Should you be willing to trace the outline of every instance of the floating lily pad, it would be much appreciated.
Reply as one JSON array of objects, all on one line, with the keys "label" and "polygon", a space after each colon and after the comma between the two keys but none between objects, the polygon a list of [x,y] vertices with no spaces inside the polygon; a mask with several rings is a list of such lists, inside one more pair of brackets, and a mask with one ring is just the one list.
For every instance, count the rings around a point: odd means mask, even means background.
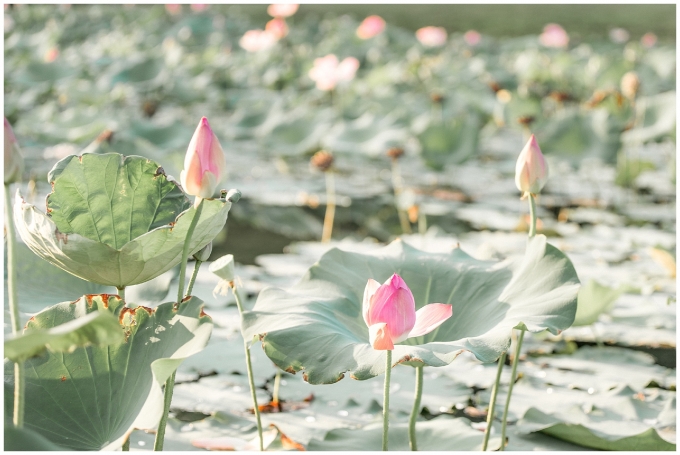
[{"label": "floating lily pad", "polygon": [[[133,428],[153,428],[158,422],[163,409],[161,387],[184,358],[199,351],[207,344],[212,328],[211,319],[202,312],[202,301],[193,297],[184,301],[176,308],[174,302],[163,303],[154,310],[145,307],[127,308],[117,296],[103,294],[83,297],[77,301],[60,303],[38,314],[27,326],[25,334],[38,330],[46,330],[98,311],[105,311],[116,317],[125,339],[123,343],[110,346],[88,346],[69,353],[47,353],[26,361],[26,386],[25,427],[70,450],[115,450],[121,446],[125,438]],[[5,362],[5,382],[11,386],[13,382],[13,363]]]},{"label": "floating lily pad", "polygon": [[412,362],[434,366],[446,366],[463,350],[470,350],[481,360],[488,362],[495,360],[509,345],[512,327],[525,327],[531,331],[549,330],[556,333],[570,326],[575,315],[578,280],[570,261],[541,235],[529,240],[525,256],[517,261],[501,263],[478,261],[456,248],[451,253],[433,254],[422,252],[398,240],[382,249],[366,254],[345,252],[335,249],[327,253],[309,271],[303,280],[288,291],[269,288],[261,293],[253,310],[243,313],[243,332],[247,340],[259,335],[266,354],[281,368],[287,371],[304,371],[303,377],[312,384],[338,382],[348,370],[353,379],[368,379],[384,372],[384,353],[372,349],[361,310],[363,292],[369,277],[382,282],[394,273],[399,273],[413,291],[417,308],[433,302],[453,304],[453,316],[432,333],[395,346],[394,355],[395,363]]}]

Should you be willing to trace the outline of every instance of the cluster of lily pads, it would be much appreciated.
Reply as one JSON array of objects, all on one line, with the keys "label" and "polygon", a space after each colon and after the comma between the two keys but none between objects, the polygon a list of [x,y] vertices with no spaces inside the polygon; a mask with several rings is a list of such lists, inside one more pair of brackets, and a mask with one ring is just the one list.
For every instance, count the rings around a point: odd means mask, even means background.
[{"label": "cluster of lily pads", "polygon": [[[239,192],[214,194],[226,168],[219,135],[229,157],[239,148],[267,147],[266,156],[306,156],[324,146],[338,155],[391,156],[393,185],[400,219],[412,217],[414,204],[400,204],[399,159],[416,152],[426,166],[444,171],[474,154],[483,128],[504,128],[539,131],[555,153],[569,155],[570,142],[544,125],[562,122],[577,125],[567,136],[591,127],[593,118],[605,117],[607,138],[596,125],[588,143],[572,149],[579,160],[591,145],[604,160],[615,159],[624,130],[610,124],[616,113],[627,123],[625,108],[644,115],[629,128],[640,142],[668,138],[657,104],[637,95],[646,85],[619,97],[613,88],[587,110],[537,75],[509,83],[500,73],[485,82],[486,66],[499,57],[486,38],[471,34],[451,42],[440,30],[423,30],[413,37],[372,17],[358,25],[347,19],[323,22],[314,41],[310,24],[280,23],[286,12],[272,14],[279,22],[259,33],[280,33],[276,40],[266,36],[261,46],[235,17],[209,16],[200,8],[185,17],[161,6],[141,10],[150,17],[177,24],[163,41],[165,56],[141,61],[116,73],[110,83],[123,93],[115,109],[122,113],[136,99],[150,120],[120,116],[110,145],[104,135],[79,154],[63,157],[48,174],[47,214],[26,202],[18,192],[12,202],[9,185],[22,177],[16,142],[6,120],[5,175],[8,215],[8,282],[15,337],[6,342],[6,408],[14,408],[14,427],[6,423],[6,443],[19,447],[85,449],[127,448],[133,429],[157,430],[153,448],[161,450],[178,364],[207,345],[214,325],[191,290]],[[298,373],[310,384],[334,384],[346,375],[363,381],[385,373],[381,426],[363,428],[373,448],[438,448],[416,434],[437,434],[450,425],[461,448],[505,448],[506,425],[525,331],[557,335],[572,325],[577,314],[578,276],[569,258],[537,232],[535,196],[546,183],[547,166],[533,135],[517,160],[516,184],[530,204],[529,239],[521,257],[501,262],[475,259],[456,247],[429,253],[400,239],[376,251],[354,252],[332,249],[307,271],[302,281],[284,290],[271,287],[259,293],[255,307],[249,308],[230,256],[213,262],[209,268],[223,280],[215,293],[231,289],[238,308],[238,329],[243,334],[252,411],[256,417],[257,437],[251,442],[206,438],[194,441],[195,447],[265,449],[278,433],[263,428],[250,350],[257,339],[276,368],[275,384],[283,381],[281,372]],[[421,411],[435,367],[450,367],[465,351],[484,363],[499,361],[483,434],[458,421],[422,421]],[[32,71],[44,76],[56,67],[57,78],[34,84],[33,90],[10,89],[6,112],[19,118],[19,136],[36,149],[61,134],[66,142],[77,142],[103,128],[100,117],[86,119],[79,104],[97,105],[95,94],[63,100],[68,126],[45,122],[28,130],[28,104],[78,83],[84,96],[88,76],[75,77],[56,58]],[[54,266],[87,281],[92,290],[82,297],[71,292],[84,286],[82,280],[47,283],[35,305],[35,313],[21,336],[15,257],[32,255],[14,241],[11,219],[28,250]],[[534,71],[541,69],[544,55],[571,69],[575,58],[593,58],[592,49],[565,49],[552,28],[545,31],[536,45],[521,44],[514,51],[519,62],[536,57]],[[390,374],[398,364],[414,367],[415,393],[408,421],[389,425]],[[213,131],[202,118],[180,169],[176,156],[163,156],[188,141],[185,120],[199,110],[221,120],[224,107],[233,113]],[[164,296],[178,264],[177,300],[149,308],[138,304]],[[512,371],[506,395],[499,385],[514,329],[519,330],[511,354]],[[637,441],[646,450],[675,447],[654,432]],[[337,429],[327,435],[324,448],[346,448],[347,435]],[[530,408],[523,418],[538,429],[554,418]],[[495,403],[504,401],[501,438],[492,435]],[[333,51],[341,56],[312,63],[308,43],[315,43],[318,52]],[[119,10],[91,7],[80,14],[121,17]],[[643,44],[632,45],[633,62],[651,58]],[[651,87],[674,87],[659,71],[649,78]],[[46,10],[17,9],[18,18],[29,22]],[[320,151],[312,161],[327,171],[334,159]],[[44,309],[43,299],[52,291],[67,301]],[[188,287],[184,287],[187,259],[193,255],[196,261]],[[278,429],[282,448],[302,448]],[[72,45],[74,58],[88,58],[74,51],[82,44],[72,37],[62,54]],[[581,87],[554,67],[566,88]],[[192,84],[193,98],[172,97]],[[233,42],[228,60],[214,52]],[[242,173],[237,160],[225,159],[231,172]],[[593,316],[584,314],[579,303],[580,324],[589,325]],[[340,55],[339,48],[356,50],[357,57]],[[131,149],[152,159],[115,152]],[[72,149],[51,145],[54,156]],[[423,130],[404,134],[407,123]],[[198,75],[194,70],[207,67],[215,73]],[[554,425],[550,429],[557,438],[564,429]],[[278,91],[257,90],[262,82]],[[117,294],[103,292],[105,286],[117,287]],[[414,102],[395,107],[395,98]],[[406,62],[395,55],[408,48]],[[593,86],[608,86],[595,76]],[[451,55],[469,59],[464,66]],[[161,60],[185,58],[181,64]],[[180,175],[181,187],[169,174]],[[351,41],[357,49],[339,46]],[[335,196],[329,189],[328,208]],[[448,71],[461,77],[453,82]]]}]

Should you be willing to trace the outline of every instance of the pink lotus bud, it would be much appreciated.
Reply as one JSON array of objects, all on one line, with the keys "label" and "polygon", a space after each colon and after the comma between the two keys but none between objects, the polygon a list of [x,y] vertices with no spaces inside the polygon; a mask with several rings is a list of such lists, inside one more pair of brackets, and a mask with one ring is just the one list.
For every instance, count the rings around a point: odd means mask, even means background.
[{"label": "pink lotus bud", "polygon": [[239,41],[239,45],[248,52],[256,52],[268,49],[272,47],[276,44],[277,40],[276,36],[271,32],[257,29],[247,31]]},{"label": "pink lotus bud", "polygon": [[539,40],[542,45],[548,47],[554,47],[558,48],[563,47],[567,47],[569,42],[569,37],[567,33],[561,26],[557,24],[552,23],[548,24],[544,27],[543,33],[539,36]]},{"label": "pink lotus bud", "polygon": [[57,59],[60,53],[58,48],[54,47],[51,47],[44,55],[44,61],[48,63],[52,63],[53,62]]},{"label": "pink lotus bud", "polygon": [[4,117],[4,183],[9,184],[20,180],[23,172],[24,162],[22,154],[19,148],[18,143],[11,126],[7,119]]},{"label": "pink lotus bud", "polygon": [[516,169],[515,180],[517,188],[525,194],[529,193],[534,194],[539,193],[547,181],[548,175],[548,167],[533,133],[529,140],[519,155],[516,165]]},{"label": "pink lotus bud", "polygon": [[650,32],[644,34],[641,38],[641,42],[644,47],[649,48],[653,47],[656,43],[657,41],[657,37],[654,33]]},{"label": "pink lotus bud", "polygon": [[182,5],[180,4],[166,4],[165,7],[166,11],[173,16],[181,13]]},{"label": "pink lotus bud", "polygon": [[632,71],[625,73],[622,77],[620,85],[621,89],[621,93],[626,97],[630,99],[634,99],[638,92],[640,85],[640,80],[636,72]]},{"label": "pink lotus bud", "polygon": [[481,40],[481,34],[478,32],[474,30],[468,30],[464,35],[464,41],[470,46],[476,46]]},{"label": "pink lotus bud", "polygon": [[271,33],[278,40],[288,35],[289,30],[287,24],[283,18],[278,17],[271,20],[266,24],[265,31]]},{"label": "pink lotus bud", "polygon": [[299,4],[272,4],[268,6],[267,11],[268,14],[273,17],[289,17],[295,14],[299,8]]},{"label": "pink lotus bud", "polygon": [[334,89],[339,81],[349,81],[353,79],[359,66],[359,61],[353,57],[347,57],[341,63],[333,53],[327,56],[315,59],[313,68],[309,70],[309,77],[316,82],[317,89],[326,91]]},{"label": "pink lotus bud", "polygon": [[219,183],[226,173],[226,159],[218,139],[209,125],[207,118],[203,117],[200,122],[191,140],[185,157],[184,168],[181,172],[180,179],[182,186],[186,193],[197,197],[197,203],[202,198],[208,198],[212,197]]},{"label": "pink lotus bud", "polygon": [[630,37],[630,35],[628,31],[622,28],[614,28],[610,30],[609,35],[610,39],[615,43],[622,44],[628,41]]},{"label": "pink lotus bud", "polygon": [[416,38],[425,46],[430,47],[434,47],[441,46],[445,44],[447,40],[447,34],[446,30],[442,27],[429,26],[420,29],[416,31]]},{"label": "pink lotus bud", "polygon": [[372,15],[365,18],[362,22],[357,29],[356,33],[359,38],[366,40],[374,37],[382,33],[385,28],[386,23],[380,16]]},{"label": "pink lotus bud", "polygon": [[209,5],[207,4],[191,4],[190,6],[191,10],[195,12],[199,12],[203,11],[207,9]]},{"label": "pink lotus bud", "polygon": [[393,350],[395,344],[410,338],[424,335],[431,332],[452,316],[452,306],[438,303],[425,305],[416,312],[415,307],[415,301],[411,291],[399,275],[394,274],[382,285],[373,279],[369,279],[364,292],[363,303],[363,317],[369,329],[369,336],[372,347],[377,350]]}]

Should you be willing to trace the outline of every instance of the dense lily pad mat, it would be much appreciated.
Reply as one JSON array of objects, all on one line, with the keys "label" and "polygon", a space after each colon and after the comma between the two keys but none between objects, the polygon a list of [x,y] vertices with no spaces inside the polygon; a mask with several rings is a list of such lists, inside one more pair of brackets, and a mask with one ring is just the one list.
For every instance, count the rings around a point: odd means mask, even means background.
[{"label": "dense lily pad mat", "polygon": [[[117,317],[125,339],[123,343],[106,347],[92,346],[77,349],[70,353],[47,353],[26,362],[26,395],[25,426],[55,443],[71,450],[117,449],[132,428],[152,428],[157,424],[162,408],[161,385],[184,358],[199,351],[207,344],[212,328],[211,319],[203,313],[201,300],[193,297],[184,301],[175,310],[173,302],[165,303],[152,310],[144,307],[126,308],[123,301],[115,295],[85,296],[74,302],[60,303],[38,314],[27,324],[26,333],[59,325],[96,311],[107,311]],[[10,386],[13,382],[13,363],[5,362],[5,380]],[[11,400],[11,395],[4,398]]]},{"label": "dense lily pad mat", "polygon": [[367,379],[384,372],[384,352],[373,350],[368,341],[368,330],[361,313],[363,291],[369,277],[381,282],[395,273],[400,274],[412,290],[418,308],[432,302],[453,304],[453,316],[432,333],[395,346],[394,363],[415,362],[440,367],[451,362],[463,350],[471,350],[481,361],[494,361],[508,347],[512,328],[525,327],[532,331],[549,330],[556,333],[570,326],[574,319],[579,282],[575,270],[566,256],[546,242],[545,235],[529,239],[525,256],[518,261],[499,263],[476,260],[458,249],[442,254],[425,253],[398,240],[386,247],[370,254],[350,253],[335,249],[325,254],[300,282],[290,290],[266,289],[260,295],[253,311],[243,313],[243,331],[248,340],[259,334],[266,354],[281,368],[288,371],[304,370],[304,378],[311,383],[332,383],[341,380],[347,370],[354,379]]}]

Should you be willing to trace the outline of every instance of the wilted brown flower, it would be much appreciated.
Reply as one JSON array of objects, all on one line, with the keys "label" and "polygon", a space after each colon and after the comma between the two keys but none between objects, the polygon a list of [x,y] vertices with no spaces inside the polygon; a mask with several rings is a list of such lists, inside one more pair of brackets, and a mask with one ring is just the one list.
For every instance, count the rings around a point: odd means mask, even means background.
[{"label": "wilted brown flower", "polygon": [[313,155],[310,161],[311,165],[315,167],[324,172],[328,171],[331,167],[334,159],[332,154],[329,152],[324,150],[320,150]]},{"label": "wilted brown flower", "polygon": [[399,158],[404,155],[404,149],[399,147],[393,147],[389,149],[388,149],[386,153],[386,155],[394,160]]}]

